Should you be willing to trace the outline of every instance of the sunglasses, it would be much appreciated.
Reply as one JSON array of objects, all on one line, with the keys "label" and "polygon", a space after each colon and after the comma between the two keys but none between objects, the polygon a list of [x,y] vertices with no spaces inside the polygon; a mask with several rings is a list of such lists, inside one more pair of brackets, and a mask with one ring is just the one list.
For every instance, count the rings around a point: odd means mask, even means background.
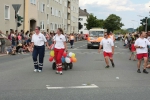
[{"label": "sunglasses", "polygon": [[106,36],[108,35],[103,35]]},{"label": "sunglasses", "polygon": [[39,29],[34,29],[37,30]]}]

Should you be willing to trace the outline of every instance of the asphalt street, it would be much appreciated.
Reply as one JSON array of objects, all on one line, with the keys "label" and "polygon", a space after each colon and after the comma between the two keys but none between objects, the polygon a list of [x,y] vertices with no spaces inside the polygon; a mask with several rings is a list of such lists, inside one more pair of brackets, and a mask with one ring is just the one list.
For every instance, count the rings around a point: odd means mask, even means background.
[{"label": "asphalt street", "polygon": [[[77,61],[78,62],[74,63],[73,69],[69,70],[63,72],[63,75],[57,75],[53,69],[52,71],[52,62],[48,62],[49,56],[49,52],[47,49],[45,56],[43,72],[41,73],[36,73],[32,71],[34,70],[31,53],[25,54],[21,54],[13,56],[6,56],[0,57],[0,100],[149,100],[150,96],[149,94],[150,90],[150,74],[137,73],[136,61],[128,61],[130,54],[129,50],[123,47],[123,41],[115,41],[115,52],[114,56],[115,68],[111,67],[108,69],[105,68],[105,64],[102,52],[99,54],[97,48],[91,49],[87,49],[86,41],[80,41],[75,43],[73,49],[70,48],[69,43],[68,46],[69,52],[74,52],[76,55]],[[150,72],[149,68],[148,71]]]}]

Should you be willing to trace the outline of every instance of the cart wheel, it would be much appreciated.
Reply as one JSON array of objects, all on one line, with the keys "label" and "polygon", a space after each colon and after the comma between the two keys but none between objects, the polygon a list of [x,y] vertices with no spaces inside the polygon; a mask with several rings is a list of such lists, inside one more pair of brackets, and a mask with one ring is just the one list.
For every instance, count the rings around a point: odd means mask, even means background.
[{"label": "cart wheel", "polygon": [[73,67],[73,63],[70,63],[69,66],[70,69],[74,68]]},{"label": "cart wheel", "polygon": [[57,63],[53,62],[52,67],[53,70],[57,69],[56,68],[56,64]]},{"label": "cart wheel", "polygon": [[64,65],[64,70],[68,70],[68,64],[66,63],[62,64]]}]

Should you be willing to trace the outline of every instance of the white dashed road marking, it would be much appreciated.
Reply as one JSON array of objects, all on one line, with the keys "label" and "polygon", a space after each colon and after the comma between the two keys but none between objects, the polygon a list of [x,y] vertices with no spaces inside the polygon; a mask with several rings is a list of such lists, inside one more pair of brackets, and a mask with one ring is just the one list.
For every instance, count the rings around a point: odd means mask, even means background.
[{"label": "white dashed road marking", "polygon": [[84,89],[88,88],[86,89],[91,88],[97,88],[99,87],[94,84],[89,84],[91,85],[78,86],[65,87],[50,87],[50,85],[46,85],[46,88],[49,89]]}]

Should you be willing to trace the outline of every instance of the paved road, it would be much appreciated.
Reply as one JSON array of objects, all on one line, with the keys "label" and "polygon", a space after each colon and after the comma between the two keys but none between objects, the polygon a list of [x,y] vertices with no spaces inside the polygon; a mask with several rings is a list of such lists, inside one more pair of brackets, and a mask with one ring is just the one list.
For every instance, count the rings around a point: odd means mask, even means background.
[{"label": "paved road", "polygon": [[0,100],[149,100],[150,96],[149,94],[150,90],[150,76],[142,73],[140,74],[136,73],[136,62],[128,60],[130,53],[128,49],[125,49],[120,41],[115,43],[116,46],[115,51],[114,59],[116,66],[115,68],[110,67],[109,69],[105,69],[105,64],[102,53],[100,54],[97,53],[98,49],[86,49],[86,41],[83,41],[75,43],[74,49],[69,49],[69,51],[76,53],[76,55],[78,62],[74,64],[74,68],[71,70],[65,71],[62,76],[56,74],[51,68],[52,63],[48,61],[49,56],[49,52],[46,52],[46,55],[44,65],[44,69],[42,73],[33,73],[33,65],[32,61],[31,54],[20,55],[14,56],[8,56],[0,57]]}]

